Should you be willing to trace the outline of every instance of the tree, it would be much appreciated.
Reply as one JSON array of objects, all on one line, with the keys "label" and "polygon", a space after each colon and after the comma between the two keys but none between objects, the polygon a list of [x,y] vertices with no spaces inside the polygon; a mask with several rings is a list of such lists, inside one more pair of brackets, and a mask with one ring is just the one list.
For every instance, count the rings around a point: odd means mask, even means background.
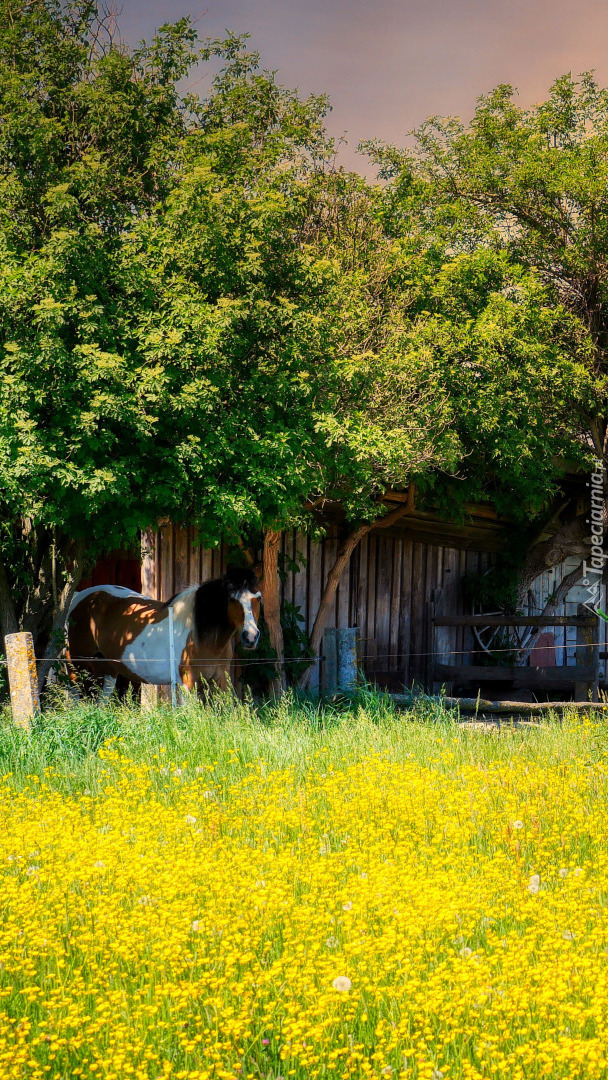
[{"label": "tree", "polygon": [[[444,395],[438,393],[424,355],[402,364],[396,343],[403,331],[403,314],[390,295],[391,258],[374,209],[375,193],[359,178],[318,169],[314,162],[290,161],[288,152],[276,169],[276,131],[268,168],[252,168],[249,151],[239,158],[224,148],[247,143],[240,122],[236,137],[231,129],[197,138],[198,158],[191,155],[167,204],[137,224],[124,255],[132,278],[130,337],[136,342],[148,382],[157,371],[156,440],[176,477],[185,477],[191,496],[187,510],[200,524],[200,537],[208,543],[265,533],[265,610],[275,648],[281,652],[275,548],[281,530],[298,524],[310,528],[312,508],[338,500],[356,529],[381,517],[387,511],[382,497],[391,485],[403,486],[433,467],[454,465],[457,454]],[[165,511],[177,521],[186,503],[176,482]],[[364,229],[355,248],[345,242],[356,221]],[[327,604],[323,605],[315,632],[315,647]]]},{"label": "tree", "polygon": [[[416,205],[427,236],[450,246],[466,264],[472,256],[488,259],[501,254],[517,274],[537,283],[533,320],[539,311],[555,328],[563,346],[570,336],[571,347],[553,360],[520,386],[520,405],[514,411],[520,422],[532,412],[546,420],[547,440],[539,439],[525,456],[539,466],[545,498],[524,501],[527,513],[538,514],[543,504],[559,527],[555,540],[530,548],[520,574],[524,591],[531,577],[571,553],[589,553],[589,527],[584,513],[573,521],[573,507],[554,502],[565,459],[592,467],[593,458],[606,462],[608,451],[607,365],[608,355],[608,275],[605,258],[608,223],[608,204],[605,193],[608,170],[608,94],[588,72],[577,82],[569,74],[556,80],[545,102],[528,111],[518,107],[512,86],[502,85],[479,100],[470,126],[455,119],[430,118],[416,133],[416,148],[410,151],[367,145],[390,182],[393,222],[406,206]],[[504,385],[504,368],[493,364],[494,393]],[[509,504],[509,484],[498,486]],[[525,336],[520,343],[520,353],[525,352]]]},{"label": "tree", "polygon": [[153,42],[130,52],[115,40],[95,3],[62,4],[56,0],[34,0],[26,5],[0,0],[0,522],[0,617],[3,633],[20,628],[31,630],[39,649],[54,638],[84,567],[99,551],[131,541],[138,529],[156,518],[173,479],[154,454],[153,422],[140,376],[140,362],[125,336],[121,302],[125,294],[120,252],[131,223],[163,200],[175,182],[177,150],[190,122],[176,85],[196,56],[196,38],[187,20],[161,28]]},{"label": "tree", "polygon": [[[3,211],[0,215],[0,334],[3,395],[0,410],[0,468],[2,472],[0,607],[5,632],[21,625],[54,654],[55,636],[85,566],[99,551],[123,544],[162,516],[195,520],[208,544],[262,530],[270,541],[284,525],[306,520],[311,506],[340,498],[351,518],[373,519],[382,514],[385,487],[455,457],[443,401],[391,358],[388,342],[401,331],[400,313],[382,300],[383,237],[373,214],[374,195],[364,182],[332,169],[333,145],[324,132],[325,98],[301,99],[259,68],[239,37],[198,46],[188,21],[162,28],[154,42],[130,53],[108,35],[94,3],[67,7],[52,0],[38,0],[22,9],[4,0],[0,4],[0,111],[4,120],[0,152]],[[175,86],[194,58],[226,57],[208,101],[181,100]],[[276,574],[264,578],[268,598],[278,590]],[[271,629],[280,650],[280,625]]]}]

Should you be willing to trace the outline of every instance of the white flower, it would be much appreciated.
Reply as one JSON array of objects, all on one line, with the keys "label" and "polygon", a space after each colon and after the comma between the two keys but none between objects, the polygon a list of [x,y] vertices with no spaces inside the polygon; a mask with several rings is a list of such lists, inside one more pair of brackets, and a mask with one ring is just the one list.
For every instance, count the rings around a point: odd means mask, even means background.
[{"label": "white flower", "polygon": [[178,778],[182,776],[183,772],[184,771],[180,768],[175,768],[172,773],[173,776]]},{"label": "white flower", "polygon": [[570,871],[566,868],[560,868],[558,872],[558,876],[561,878],[564,878],[568,876],[569,872]]},{"label": "white flower", "polygon": [[513,822],[513,828],[518,830],[524,828],[524,824],[521,820],[517,820]]},{"label": "white flower", "polygon": [[328,948],[333,949],[339,947],[339,942],[337,938],[333,936],[327,938],[325,943]]},{"label": "white flower", "polygon": [[195,771],[195,775],[200,775],[204,774],[205,770],[205,766],[196,766]]},{"label": "white flower", "polygon": [[530,881],[528,887],[529,892],[534,895],[538,893],[540,889],[540,875],[536,874],[531,876]]},{"label": "white flower", "polygon": [[198,920],[194,920],[191,924],[191,929],[194,933],[198,931],[200,927],[200,923]]},{"label": "white flower", "polygon": [[351,980],[345,976],[340,976],[333,980],[332,984],[335,989],[340,992],[347,992],[351,990],[352,984]]},{"label": "white flower", "polygon": [[573,932],[570,930],[564,930],[562,934],[563,939],[568,941],[572,941],[575,940],[575,936]]},{"label": "white flower", "polygon": [[203,798],[208,799],[214,799],[214,792],[211,790],[206,790],[203,794]]},{"label": "white flower", "polygon": [[100,869],[105,869],[105,863],[101,860],[96,860],[94,863],[94,867]]},{"label": "white flower", "polygon": [[342,909],[345,911],[349,911],[352,909],[353,905],[352,901],[347,901],[342,905]]},{"label": "white flower", "polygon": [[433,1070],[431,1080],[444,1080],[444,1074],[442,1071],[438,1070]]},{"label": "white flower", "polygon": [[197,818],[194,816],[190,814],[185,817],[185,823],[188,825],[192,826],[197,823]]},{"label": "white flower", "polygon": [[466,959],[472,955],[472,948],[465,946],[459,950],[459,954],[461,957]]}]

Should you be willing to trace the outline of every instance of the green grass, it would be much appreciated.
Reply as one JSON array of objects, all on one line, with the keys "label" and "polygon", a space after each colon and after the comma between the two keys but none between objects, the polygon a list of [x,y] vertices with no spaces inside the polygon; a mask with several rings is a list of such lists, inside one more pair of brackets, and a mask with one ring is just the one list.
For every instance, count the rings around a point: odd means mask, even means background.
[{"label": "green grass", "polygon": [[497,728],[486,731],[461,726],[456,715],[435,699],[419,698],[408,710],[397,710],[387,696],[365,689],[352,698],[323,703],[297,699],[290,694],[276,704],[236,703],[228,697],[205,704],[193,700],[174,710],[165,706],[145,714],[135,705],[87,703],[67,708],[62,702],[49,705],[28,734],[13,725],[8,708],[0,716],[0,770],[18,789],[28,784],[28,778],[52,772],[51,784],[65,791],[96,790],[104,767],[97,750],[109,740],[120,740],[121,751],[135,761],[157,763],[160,754],[171,768],[193,769],[210,763],[219,766],[227,783],[243,774],[253,761],[264,761],[268,769],[290,767],[301,776],[322,756],[328,767],[340,768],[371,753],[379,753],[396,762],[414,759],[442,770],[514,759],[549,763],[573,760],[597,760],[604,755],[604,723],[574,716],[548,719],[531,726]]}]

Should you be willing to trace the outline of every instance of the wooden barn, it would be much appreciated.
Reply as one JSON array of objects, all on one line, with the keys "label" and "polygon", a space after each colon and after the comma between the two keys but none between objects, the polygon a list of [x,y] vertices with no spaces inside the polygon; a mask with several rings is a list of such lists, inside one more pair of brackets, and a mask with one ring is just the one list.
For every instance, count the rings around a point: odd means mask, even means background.
[{"label": "wooden barn", "polygon": [[[491,671],[492,665],[508,663],[494,637],[495,649],[485,653],[479,630],[467,622],[474,613],[467,598],[466,579],[484,573],[495,561],[510,527],[489,506],[469,506],[466,523],[452,524],[429,512],[411,509],[393,527],[371,533],[362,540],[340,582],[327,627],[358,627],[359,666],[371,682],[394,691],[414,685],[432,692],[446,686],[464,694],[482,692],[487,696],[535,696],[546,688],[552,697],[586,697],[592,682],[605,681],[606,625],[579,609],[586,596],[582,587],[572,589],[555,613],[557,624],[535,629],[536,641],[518,674]],[[143,537],[141,565],[136,555],[111,557],[98,566],[91,583],[107,581],[138,588],[153,598],[167,599],[180,590],[222,574],[228,557],[225,549],[205,550],[196,542],[194,529],[167,524]],[[296,606],[307,634],[311,631],[327,576],[336,556],[343,526],[338,516],[328,523],[326,536],[320,543],[296,532],[286,532],[282,539],[283,568],[283,599]],[[578,563],[573,557],[539,577],[534,583],[526,616],[535,621],[563,577]],[[327,679],[323,660],[315,665],[309,684],[310,690],[324,690]],[[471,668],[471,678],[456,669]]]}]

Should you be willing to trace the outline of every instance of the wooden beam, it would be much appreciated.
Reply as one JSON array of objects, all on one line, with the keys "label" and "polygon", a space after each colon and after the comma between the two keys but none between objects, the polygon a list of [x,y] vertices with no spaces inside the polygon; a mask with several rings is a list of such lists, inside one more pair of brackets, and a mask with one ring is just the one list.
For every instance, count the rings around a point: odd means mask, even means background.
[{"label": "wooden beam", "polygon": [[475,698],[461,698],[447,697],[441,700],[450,708],[459,708],[466,712],[473,712],[495,714],[536,714],[551,711],[584,711],[593,710],[601,712],[608,712],[608,703],[597,703],[576,701],[531,702],[514,702],[506,700],[487,700]]},{"label": "wooden beam", "polygon": [[517,626],[548,627],[565,626],[572,627],[589,628],[596,625],[596,619],[592,616],[531,616],[515,615],[511,616],[483,615],[449,616],[435,616],[434,622],[435,626],[443,626],[458,627],[463,626],[478,627],[489,626],[502,627]]},{"label": "wooden beam", "polygon": [[445,665],[437,664],[434,668],[434,681],[442,682],[469,683],[481,684],[488,682],[513,682],[514,686],[520,688],[555,688],[582,682],[592,683],[593,677],[593,668],[580,666],[547,668],[535,667],[508,667],[468,665]]},{"label": "wooden beam", "polygon": [[[465,698],[447,696],[439,699],[439,703],[451,709],[458,709],[464,712],[474,712],[480,714],[515,714],[519,715],[536,714],[541,714],[548,711],[565,712],[570,711],[583,711],[608,712],[608,703],[576,702],[568,701],[531,702],[500,700],[488,700],[477,697]],[[411,694],[390,693],[389,696],[396,705],[412,706],[414,700]]]}]

